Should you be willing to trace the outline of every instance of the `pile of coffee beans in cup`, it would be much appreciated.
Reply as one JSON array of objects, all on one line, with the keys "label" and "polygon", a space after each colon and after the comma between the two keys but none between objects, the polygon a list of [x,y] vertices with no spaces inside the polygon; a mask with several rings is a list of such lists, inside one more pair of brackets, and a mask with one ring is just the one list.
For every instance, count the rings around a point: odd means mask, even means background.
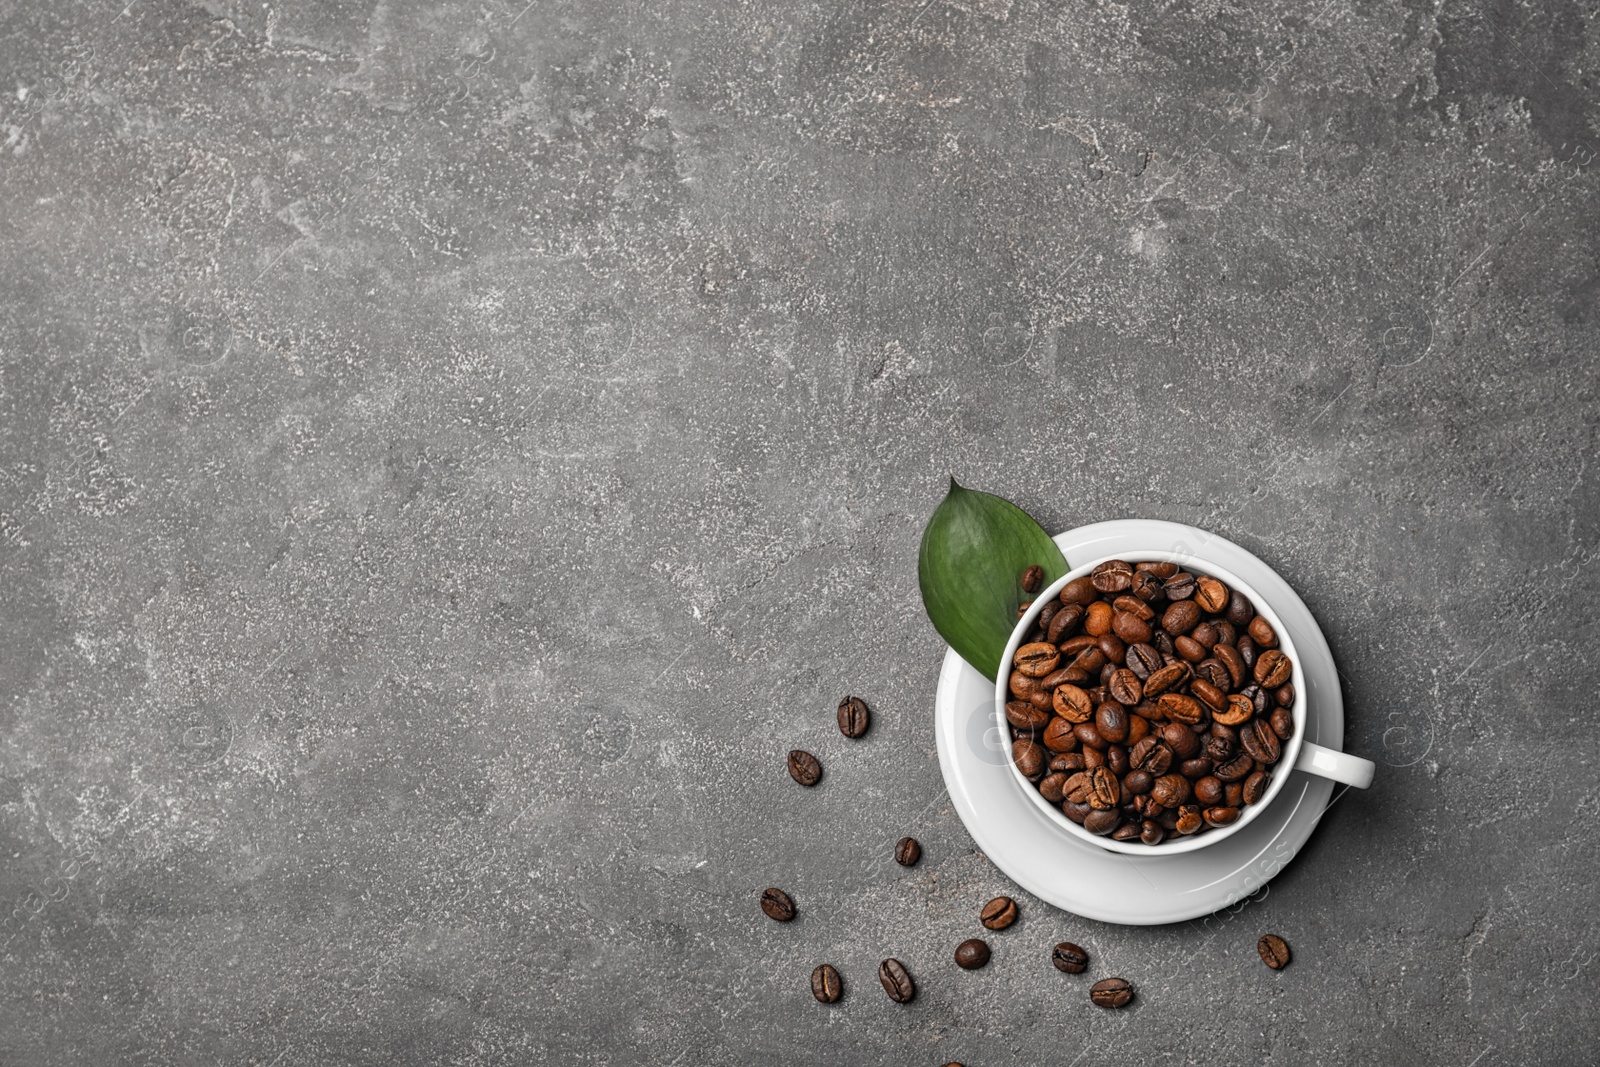
[{"label": "pile of coffee beans in cup", "polygon": [[1069,582],[1041,611],[1036,624],[1014,655],[1005,714],[1011,729],[1013,763],[1067,817],[1093,834],[1156,846],[1169,839],[1197,835],[1238,822],[1244,809],[1265,796],[1273,771],[1293,733],[1294,665],[1278,647],[1278,635],[1247,597],[1213,576],[1187,571],[1169,561],[1128,562],[1116,558]]}]

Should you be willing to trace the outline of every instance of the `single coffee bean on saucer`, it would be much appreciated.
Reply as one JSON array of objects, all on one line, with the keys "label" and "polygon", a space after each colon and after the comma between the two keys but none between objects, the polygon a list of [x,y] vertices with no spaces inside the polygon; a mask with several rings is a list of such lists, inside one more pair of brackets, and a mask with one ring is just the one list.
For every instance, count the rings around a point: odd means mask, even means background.
[{"label": "single coffee bean on saucer", "polygon": [[878,976],[880,983],[891,1000],[902,1004],[910,1002],[915,996],[916,991],[913,979],[902,963],[896,959],[891,958],[883,960],[878,970]]},{"label": "single coffee bean on saucer", "polygon": [[1088,968],[1089,956],[1083,948],[1071,942],[1062,942],[1053,947],[1051,960],[1054,966],[1063,973],[1076,974],[1082,973]]},{"label": "single coffee bean on saucer", "polygon": [[1122,1008],[1133,1000],[1133,986],[1127,980],[1120,978],[1109,978],[1093,984],[1090,992],[1091,1000],[1098,1006],[1106,1008]]},{"label": "single coffee bean on saucer", "polygon": [[822,775],[822,767],[819,760],[811,753],[801,750],[793,750],[788,754],[787,766],[790,776],[799,784],[806,787],[816,786]]},{"label": "single coffee bean on saucer", "polygon": [[1004,895],[991,899],[981,910],[980,921],[985,928],[996,931],[1005,929],[1014,923],[1020,913],[1014,900]]},{"label": "single coffee bean on saucer", "polygon": [[814,998],[823,1004],[831,1004],[838,1001],[842,993],[842,985],[839,973],[831,964],[821,964],[811,973],[811,988]]},{"label": "single coffee bean on saucer", "polygon": [[991,954],[990,946],[983,940],[974,938],[962,942],[955,950],[954,959],[958,966],[966,970],[973,970],[981,968],[989,962]]},{"label": "single coffee bean on saucer", "polygon": [[760,905],[764,913],[775,921],[787,922],[795,918],[796,910],[794,904],[789,895],[780,889],[774,888],[766,888],[761,895]]},{"label": "single coffee bean on saucer", "polygon": [[911,867],[919,862],[921,855],[921,847],[919,842],[914,838],[908,836],[901,839],[897,842],[895,849],[895,861],[902,866]]},{"label": "single coffee bean on saucer", "polygon": [[870,713],[867,705],[859,698],[847,695],[838,705],[837,716],[838,728],[847,738],[858,739],[866,733],[870,725]]},{"label": "single coffee bean on saucer", "polygon": [[1263,962],[1271,969],[1280,970],[1287,966],[1291,959],[1290,949],[1284,939],[1274,934],[1265,934],[1259,940],[1257,946],[1258,952]]}]

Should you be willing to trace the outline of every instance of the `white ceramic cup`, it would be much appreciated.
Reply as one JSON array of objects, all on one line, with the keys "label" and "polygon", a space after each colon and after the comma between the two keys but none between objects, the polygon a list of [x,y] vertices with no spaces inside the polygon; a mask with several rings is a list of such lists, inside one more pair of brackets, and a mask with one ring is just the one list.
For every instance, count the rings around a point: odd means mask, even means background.
[{"label": "white ceramic cup", "polygon": [[1221,841],[1242,829],[1274,801],[1288,778],[1288,769],[1311,773],[1359,788],[1369,787],[1376,768],[1369,760],[1315,744],[1304,739],[1307,695],[1303,674],[1289,634],[1271,605],[1246,583],[1227,570],[1183,553],[1144,553],[1104,557],[1075,568],[1037,595],[1031,607],[1019,620],[1006,647],[995,691],[996,713],[1002,738],[1010,738],[1010,725],[1005,716],[1005,704],[1010,697],[1008,684],[1014,656],[1035,624],[1043,606],[1055,599],[1069,581],[1089,574],[1107,559],[1122,559],[1128,562],[1170,561],[1197,575],[1210,575],[1248,597],[1278,636],[1278,648],[1294,666],[1295,703],[1292,709],[1294,728],[1291,738],[1283,743],[1281,760],[1273,767],[1267,792],[1258,802],[1245,806],[1237,822],[1190,837],[1170,836],[1159,846],[1147,846],[1138,841],[1123,842],[1092,834],[1066,817],[1059,806],[1046,800],[1034,785],[1008,760],[1014,781],[1043,812],[1068,833],[1104,849],[1133,855],[1156,856],[1191,851]]}]

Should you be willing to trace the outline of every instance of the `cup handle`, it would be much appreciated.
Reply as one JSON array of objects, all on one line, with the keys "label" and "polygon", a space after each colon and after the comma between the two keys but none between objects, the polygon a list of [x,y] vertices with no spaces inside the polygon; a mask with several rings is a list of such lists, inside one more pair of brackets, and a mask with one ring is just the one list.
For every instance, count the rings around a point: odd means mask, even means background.
[{"label": "cup handle", "polygon": [[1369,760],[1312,743],[1304,740],[1294,768],[1331,779],[1353,787],[1365,789],[1371,785],[1375,771],[1375,764]]}]

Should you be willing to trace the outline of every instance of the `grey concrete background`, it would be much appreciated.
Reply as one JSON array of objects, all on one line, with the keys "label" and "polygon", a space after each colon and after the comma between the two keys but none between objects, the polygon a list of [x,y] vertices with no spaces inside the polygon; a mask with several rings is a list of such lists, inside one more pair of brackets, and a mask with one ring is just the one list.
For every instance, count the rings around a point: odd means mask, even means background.
[{"label": "grey concrete background", "polygon": [[[1596,470],[1599,285],[1593,5],[1488,3],[1136,4],[1010,0],[766,3],[33,0],[0,4],[0,1062],[7,1064],[492,1064],[1591,1063],[1597,1042],[1595,697],[1600,489]],[[942,792],[930,720],[941,646],[919,612],[916,539],[948,476],[1013,497],[1051,529],[1130,514],[1191,522],[1239,541],[1282,570],[1320,617],[1346,676],[1350,748],[1382,762],[1377,788],[1344,797],[1266,896],[1207,922],[1140,930],[1088,923],[1030,899],[982,973],[947,962],[986,897],[1012,888],[975,848]],[[1141,990],[1136,1008],[1104,1013],[1045,956],[1065,936]],[[842,693],[863,694],[878,714],[869,740],[846,744],[831,722]],[[909,964],[923,993],[897,1008],[871,979],[885,954]],[[849,994],[831,1009],[810,1000],[805,977],[823,959],[842,968]],[[783,775],[793,745],[819,752],[829,776],[808,794]],[[803,917],[780,927],[755,908],[764,885],[791,890]],[[1291,941],[1297,962],[1273,975],[1252,948],[1267,929]],[[904,832],[927,845],[914,871],[889,862]]]}]

